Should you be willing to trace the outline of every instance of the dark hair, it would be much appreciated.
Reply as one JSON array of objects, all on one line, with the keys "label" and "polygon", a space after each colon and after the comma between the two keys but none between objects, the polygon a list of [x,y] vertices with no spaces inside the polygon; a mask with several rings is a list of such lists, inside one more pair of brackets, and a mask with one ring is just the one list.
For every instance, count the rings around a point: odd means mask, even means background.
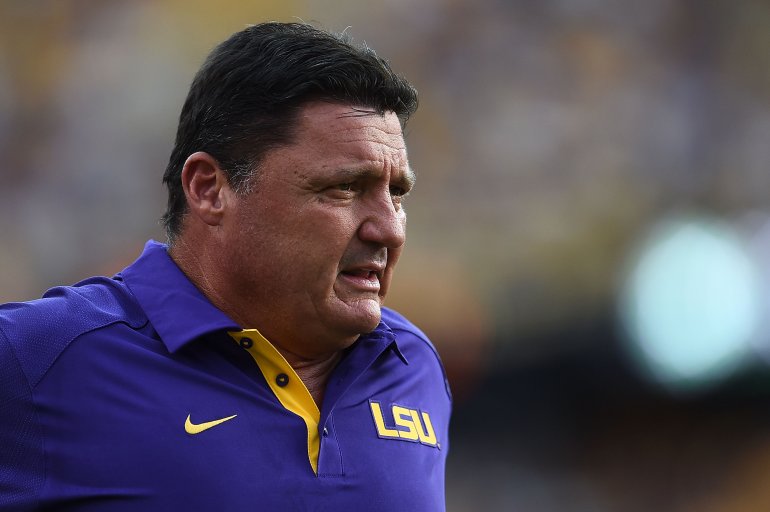
[{"label": "dark hair", "polygon": [[260,161],[268,150],[291,143],[297,113],[304,104],[315,100],[332,101],[374,109],[377,113],[394,112],[403,126],[417,108],[417,92],[407,81],[393,72],[387,62],[366,46],[354,46],[345,35],[332,34],[306,24],[272,22],[252,26],[234,34],[214,49],[196,74],[181,112],[175,144],[163,180],[169,192],[167,209],[162,219],[170,242],[179,234],[183,218],[188,209],[181,181],[182,168],[188,156],[200,150],[213,156],[224,171],[231,186],[239,193],[248,190]]}]

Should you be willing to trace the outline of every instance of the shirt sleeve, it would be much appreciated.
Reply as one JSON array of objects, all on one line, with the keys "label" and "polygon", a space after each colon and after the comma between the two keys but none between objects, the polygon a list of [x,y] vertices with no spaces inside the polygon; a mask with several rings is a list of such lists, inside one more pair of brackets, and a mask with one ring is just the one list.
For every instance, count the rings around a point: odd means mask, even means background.
[{"label": "shirt sleeve", "polygon": [[40,428],[37,423],[31,388],[17,357],[13,346],[0,327],[0,512],[18,512],[36,510],[38,503],[38,495],[44,481],[42,439]]}]

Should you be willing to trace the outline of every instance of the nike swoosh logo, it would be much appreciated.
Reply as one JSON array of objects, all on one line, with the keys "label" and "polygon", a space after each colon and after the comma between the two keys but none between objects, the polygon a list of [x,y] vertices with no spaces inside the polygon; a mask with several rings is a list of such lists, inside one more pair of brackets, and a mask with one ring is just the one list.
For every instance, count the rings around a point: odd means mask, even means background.
[{"label": "nike swoosh logo", "polygon": [[234,415],[227,417],[211,421],[198,424],[193,424],[191,420],[191,415],[188,414],[184,425],[185,431],[189,434],[197,434],[223,423],[236,417],[238,415]]}]

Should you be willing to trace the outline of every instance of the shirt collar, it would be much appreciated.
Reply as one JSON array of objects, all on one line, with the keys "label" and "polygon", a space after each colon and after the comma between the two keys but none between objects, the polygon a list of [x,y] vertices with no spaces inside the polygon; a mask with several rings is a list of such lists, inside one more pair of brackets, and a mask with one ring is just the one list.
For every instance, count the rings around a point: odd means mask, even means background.
[{"label": "shirt collar", "polygon": [[359,342],[380,344],[380,352],[384,351],[387,348],[391,348],[404,364],[409,364],[408,361],[399,348],[397,338],[395,334],[389,326],[382,320],[373,332],[362,335]]},{"label": "shirt collar", "polygon": [[175,352],[189,342],[203,335],[222,330],[240,330],[240,326],[212,304],[193,284],[170,257],[167,246],[158,242],[149,240],[138,260],[122,272],[122,276],[127,286],[134,295],[151,323],[170,352]]}]

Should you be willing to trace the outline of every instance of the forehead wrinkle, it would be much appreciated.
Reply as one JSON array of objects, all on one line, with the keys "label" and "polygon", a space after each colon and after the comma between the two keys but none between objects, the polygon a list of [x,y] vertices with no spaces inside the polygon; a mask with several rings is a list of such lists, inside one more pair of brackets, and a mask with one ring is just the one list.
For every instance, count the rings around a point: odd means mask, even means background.
[{"label": "forehead wrinkle", "polygon": [[372,142],[381,143],[391,148],[399,150],[405,150],[406,146],[402,131],[398,128],[397,130],[389,130],[387,126],[371,125],[341,125],[329,124],[324,132],[327,137],[332,134],[336,134],[345,136],[345,142]]},{"label": "forehead wrinkle", "polygon": [[337,140],[325,137],[317,142],[316,147],[323,152],[327,152],[330,145],[341,148],[341,153],[355,159],[389,167],[395,167],[408,166],[408,160],[407,151],[402,138],[398,136],[398,140],[392,140],[396,137],[389,137],[385,140],[379,137],[374,138],[365,133],[361,133],[361,129],[352,129],[348,130],[354,137]]},{"label": "forehead wrinkle", "polygon": [[[343,112],[326,109],[322,107],[319,113],[314,113],[318,109],[308,108],[300,118],[297,140],[305,143],[309,153],[317,154],[305,158],[308,164],[324,161],[328,171],[336,168],[354,170],[371,166],[395,171],[393,178],[400,180],[413,173],[408,171],[409,165],[406,145],[401,127],[395,115],[390,113],[381,114],[364,108],[349,105]],[[353,177],[361,173],[346,173]],[[414,178],[410,177],[405,180],[411,183]]]},{"label": "forehead wrinkle", "polygon": [[347,118],[368,117],[370,116],[381,115],[374,110],[361,108],[351,107],[350,112],[344,113],[337,116],[338,119]]},{"label": "forehead wrinkle", "polygon": [[[376,143],[380,145],[384,146],[396,152],[406,152],[406,147],[404,143],[399,144],[400,140],[392,143],[386,140],[377,140]],[[358,138],[346,140],[344,143],[373,142],[372,139],[364,136]],[[394,136],[389,138],[398,138],[402,141],[404,140],[399,137]]]}]

